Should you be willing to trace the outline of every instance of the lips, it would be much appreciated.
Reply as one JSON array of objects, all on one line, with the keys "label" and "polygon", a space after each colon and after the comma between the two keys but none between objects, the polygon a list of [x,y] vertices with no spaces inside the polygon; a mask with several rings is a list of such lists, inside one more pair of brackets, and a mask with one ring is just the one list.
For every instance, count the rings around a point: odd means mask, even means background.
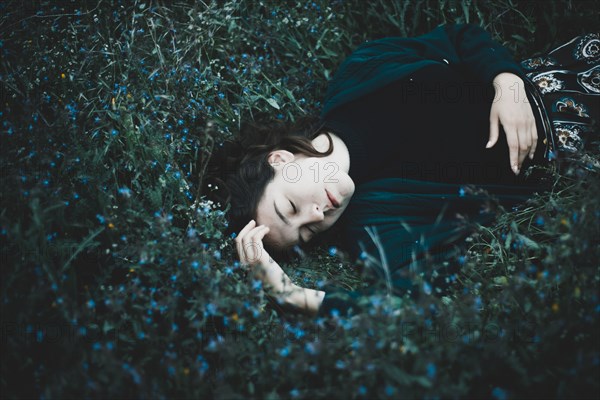
[{"label": "lips", "polygon": [[326,190],[325,189],[328,198],[332,204],[335,208],[339,208],[340,206],[340,205],[336,198],[330,193]]}]

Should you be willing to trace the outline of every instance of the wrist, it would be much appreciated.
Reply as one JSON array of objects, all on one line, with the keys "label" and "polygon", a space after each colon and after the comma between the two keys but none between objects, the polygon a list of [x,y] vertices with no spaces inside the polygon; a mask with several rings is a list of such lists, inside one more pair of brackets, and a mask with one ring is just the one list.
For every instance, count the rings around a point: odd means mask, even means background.
[{"label": "wrist", "polygon": [[516,82],[522,82],[522,79],[517,75],[513,73],[509,72],[502,72],[495,76],[493,80],[493,83],[496,87],[496,85],[500,86],[505,85],[511,85],[515,83]]},{"label": "wrist", "polygon": [[271,262],[262,267],[259,277],[265,285],[269,287],[268,290],[269,295],[277,299],[282,304],[288,305],[312,315],[316,315],[325,296],[325,292],[301,287],[293,283],[280,266],[275,262]]},{"label": "wrist", "polygon": [[302,311],[311,315],[315,315],[317,314],[325,296],[325,292],[323,291],[300,287],[294,284],[292,284],[285,289],[284,293],[280,293],[278,297],[279,301],[298,310]]},{"label": "wrist", "polygon": [[289,278],[285,273],[281,267],[275,262],[271,262],[262,266],[255,276],[261,280],[264,285],[268,287],[268,292],[277,295],[285,290],[286,286],[288,286],[291,282]]}]

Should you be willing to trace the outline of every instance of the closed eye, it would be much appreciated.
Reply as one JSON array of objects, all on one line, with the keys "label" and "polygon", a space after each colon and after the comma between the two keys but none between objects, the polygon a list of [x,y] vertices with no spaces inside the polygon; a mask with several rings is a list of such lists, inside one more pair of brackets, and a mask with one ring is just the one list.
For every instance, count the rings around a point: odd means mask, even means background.
[{"label": "closed eye", "polygon": [[297,211],[296,207],[292,201],[290,199],[290,205],[291,203],[293,210],[294,215]]}]

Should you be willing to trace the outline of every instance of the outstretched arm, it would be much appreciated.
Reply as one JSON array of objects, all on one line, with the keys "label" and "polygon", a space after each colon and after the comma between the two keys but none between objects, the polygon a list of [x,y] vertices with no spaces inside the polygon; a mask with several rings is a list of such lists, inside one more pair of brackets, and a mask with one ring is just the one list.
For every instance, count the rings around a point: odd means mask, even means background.
[{"label": "outstretched arm", "polygon": [[444,25],[446,33],[459,58],[459,63],[473,74],[486,83],[492,82],[495,89],[495,96],[490,112],[490,128],[489,141],[486,148],[492,148],[498,140],[499,128],[501,124],[506,135],[509,152],[510,164],[514,173],[518,175],[522,164],[527,155],[533,160],[538,138],[536,124],[531,105],[528,101],[523,80],[524,74],[519,64],[515,62],[509,51],[493,39],[490,34],[480,27],[473,24]]},{"label": "outstretched arm", "polygon": [[273,260],[264,248],[262,240],[269,230],[267,226],[261,225],[256,227],[256,223],[253,219],[243,228],[235,239],[237,251],[242,265],[249,265],[254,275],[263,282],[268,294],[272,296],[281,303],[311,315],[317,315],[326,292],[301,287],[294,284],[291,280],[278,264]]}]

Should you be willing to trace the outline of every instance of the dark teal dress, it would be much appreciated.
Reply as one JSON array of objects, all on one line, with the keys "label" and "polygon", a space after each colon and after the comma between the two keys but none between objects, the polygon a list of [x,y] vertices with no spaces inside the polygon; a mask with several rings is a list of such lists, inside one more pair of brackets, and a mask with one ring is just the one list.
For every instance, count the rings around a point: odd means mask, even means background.
[{"label": "dark teal dress", "polygon": [[[350,175],[356,183],[356,190],[350,204],[338,223],[343,225],[346,235],[344,248],[355,258],[369,253],[388,267],[394,290],[400,294],[410,290],[417,294],[407,272],[409,268],[418,269],[426,252],[440,260],[457,260],[453,245],[468,233],[456,214],[467,216],[473,221],[485,224],[493,221],[493,214],[482,210],[486,196],[472,194],[467,185],[473,184],[493,194],[507,208],[525,201],[533,192],[544,190],[547,184],[543,176],[515,177],[510,168],[508,148],[503,133],[493,149],[485,149],[489,134],[489,114],[495,92],[492,81],[501,72],[514,72],[527,83],[527,95],[535,114],[539,139],[535,160],[525,160],[522,171],[532,164],[545,164],[553,152],[554,140],[545,108],[540,105],[540,94],[525,75],[521,65],[513,60],[508,51],[493,40],[487,32],[475,25],[445,25],[417,38],[387,38],[362,45],[342,64],[330,84],[322,114],[324,129],[338,134],[350,149]],[[326,294],[318,315],[361,311],[357,301],[362,296],[373,293],[373,289],[350,292],[328,284],[324,289]],[[385,271],[374,271],[382,279]]]}]

